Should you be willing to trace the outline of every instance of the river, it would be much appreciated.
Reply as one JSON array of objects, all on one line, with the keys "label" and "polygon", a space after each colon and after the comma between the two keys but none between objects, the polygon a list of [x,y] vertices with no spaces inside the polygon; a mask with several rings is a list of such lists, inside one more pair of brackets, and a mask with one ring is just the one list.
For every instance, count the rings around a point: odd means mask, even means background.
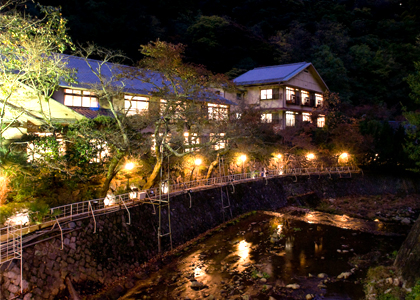
[{"label": "river", "polygon": [[389,259],[388,254],[398,249],[404,239],[404,235],[396,233],[400,228],[387,225],[383,223],[321,213],[317,213],[302,209],[290,209],[278,212],[257,212],[237,221],[231,222],[217,230],[211,235],[186,248],[171,261],[157,271],[145,274],[122,299],[282,299],[364,299],[363,282],[368,265]]}]

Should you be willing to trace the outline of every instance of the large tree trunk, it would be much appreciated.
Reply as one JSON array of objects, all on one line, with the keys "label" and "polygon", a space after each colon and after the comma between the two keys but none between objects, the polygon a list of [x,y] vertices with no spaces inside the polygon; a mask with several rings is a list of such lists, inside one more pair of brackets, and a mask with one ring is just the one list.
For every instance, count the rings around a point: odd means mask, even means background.
[{"label": "large tree trunk", "polygon": [[155,180],[158,176],[162,165],[162,161],[163,161],[162,155],[157,156],[157,160],[152,173],[148,178],[146,183],[144,187],[143,185],[143,189],[149,189],[153,184]]},{"label": "large tree trunk", "polygon": [[209,179],[211,176],[214,169],[217,165],[219,160],[219,154],[218,154],[215,160],[210,164],[206,177],[206,179]]},{"label": "large tree trunk", "polygon": [[401,247],[398,252],[394,265],[397,268],[398,272],[409,285],[412,286],[420,279],[420,216],[415,223]]},{"label": "large tree trunk", "polygon": [[121,160],[125,157],[125,153],[117,153],[111,160],[108,170],[106,178],[101,190],[100,195],[100,197],[105,197],[109,189],[110,184],[112,180],[118,172],[117,168]]}]

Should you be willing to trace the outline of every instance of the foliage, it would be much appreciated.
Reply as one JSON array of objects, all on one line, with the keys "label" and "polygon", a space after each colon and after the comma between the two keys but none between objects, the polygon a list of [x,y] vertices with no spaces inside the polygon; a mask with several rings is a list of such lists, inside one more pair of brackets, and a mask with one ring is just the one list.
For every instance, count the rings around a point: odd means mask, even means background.
[{"label": "foliage", "polygon": [[407,295],[405,299],[408,300],[419,300],[420,298],[420,281],[418,281],[414,287],[413,287],[411,292]]},{"label": "foliage", "polygon": [[1,173],[0,174],[0,206],[6,202],[7,196],[10,190],[9,183],[10,185],[10,179],[5,175]]},{"label": "foliage", "polygon": [[[210,119],[205,101],[220,102],[213,89],[221,86],[228,87],[230,84],[225,76],[211,73],[202,66],[184,63],[182,58],[186,47],[181,44],[175,45],[157,40],[157,41],[141,46],[141,53],[146,56],[140,63],[140,71],[133,74],[134,77],[153,86],[152,96],[159,100],[157,108],[152,116],[153,133],[154,155],[156,159],[155,166],[144,187],[146,189],[152,186],[161,169],[164,157],[171,156],[182,157],[195,153],[200,149],[209,149],[222,140],[230,140],[232,136],[229,130],[228,113],[221,109],[215,109]],[[202,136],[205,130],[214,134],[208,141],[203,141]]]},{"label": "foliage", "polygon": [[52,7],[39,6],[41,19],[27,15],[23,15],[8,8],[17,1],[10,1],[8,6],[1,6],[0,23],[0,83],[0,99],[1,103],[0,116],[0,146],[2,146],[3,136],[6,131],[14,126],[23,114],[27,114],[35,108],[28,108],[25,97],[36,99],[40,116],[49,127],[53,126],[51,112],[49,106],[51,97],[58,87],[60,81],[66,78],[68,82],[72,82],[72,71],[66,68],[66,60],[59,53],[72,46],[70,39],[66,32],[66,21],[61,15],[60,11]]}]

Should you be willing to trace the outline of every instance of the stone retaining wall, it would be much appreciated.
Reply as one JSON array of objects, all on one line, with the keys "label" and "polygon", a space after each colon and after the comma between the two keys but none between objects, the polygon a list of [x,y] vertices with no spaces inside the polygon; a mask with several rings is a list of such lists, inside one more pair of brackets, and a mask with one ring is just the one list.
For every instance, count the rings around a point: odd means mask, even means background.
[{"label": "stone retaining wall", "polygon": [[[157,238],[158,214],[154,214],[152,205],[144,204],[130,209],[131,217],[131,225],[127,224],[129,218],[125,210],[96,217],[98,231],[94,233],[94,223],[92,218],[70,223],[65,226],[72,231],[64,235],[64,249],[61,250],[61,237],[56,237],[38,244],[24,248],[23,263],[24,299],[54,299],[56,295],[66,288],[64,279],[68,276],[74,283],[94,282],[100,284],[107,284],[117,279],[157,254],[158,246]],[[294,178],[279,178],[236,184],[234,188],[230,186],[200,191],[192,194],[192,208],[188,194],[179,195],[171,199],[172,236],[174,247],[181,244],[218,225],[230,217],[229,209],[222,211],[221,192],[225,201],[229,195],[232,215],[234,217],[253,210],[274,210],[286,206],[288,199],[296,199],[296,196],[310,193],[320,198],[331,198],[349,195],[371,195],[388,193],[397,194],[415,193],[420,190],[419,180],[415,179],[373,175],[365,176],[358,174],[349,179],[340,179],[336,176],[323,176],[299,177],[296,183]],[[11,299],[20,292],[20,261],[15,261],[10,266],[3,264],[0,269],[0,299]],[[162,246],[165,251],[169,246],[169,237],[164,237]],[[163,214],[163,220],[167,222],[167,210]],[[166,227],[162,233],[168,232]]]}]

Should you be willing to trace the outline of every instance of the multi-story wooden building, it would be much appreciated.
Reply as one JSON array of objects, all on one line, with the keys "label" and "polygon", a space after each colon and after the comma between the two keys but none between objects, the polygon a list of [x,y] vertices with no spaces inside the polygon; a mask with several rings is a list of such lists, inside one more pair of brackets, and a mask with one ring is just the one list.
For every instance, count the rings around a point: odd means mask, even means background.
[{"label": "multi-story wooden building", "polygon": [[309,122],[316,121],[319,128],[325,125],[325,116],[321,115],[317,116],[316,120],[311,116],[313,109],[323,105],[324,99],[322,94],[329,89],[326,84],[311,63],[302,62],[291,64],[256,68],[241,75],[233,80],[238,89],[237,94],[225,92],[223,94],[224,97],[237,103],[239,107],[247,107],[251,109],[259,109],[261,112],[261,121],[267,123],[272,123],[277,124],[282,129],[288,126],[295,126],[298,121]]}]

